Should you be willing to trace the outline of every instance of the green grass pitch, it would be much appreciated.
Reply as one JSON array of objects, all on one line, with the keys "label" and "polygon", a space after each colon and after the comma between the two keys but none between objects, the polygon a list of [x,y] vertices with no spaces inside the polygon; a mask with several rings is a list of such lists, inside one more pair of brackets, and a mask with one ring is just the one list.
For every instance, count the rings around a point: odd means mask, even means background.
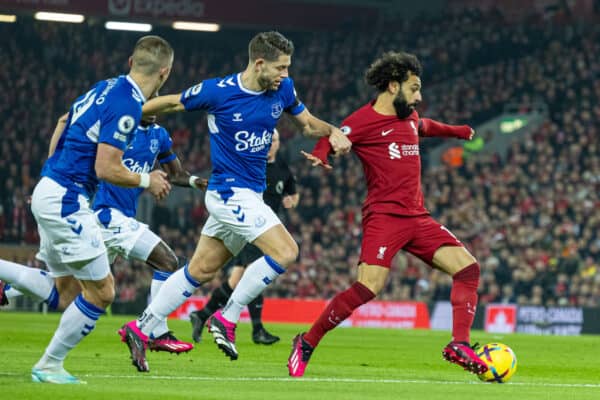
[{"label": "green grass pitch", "polygon": [[[569,400],[600,399],[600,364],[596,351],[600,351],[600,336],[563,337],[516,335],[498,336],[475,331],[472,338],[482,343],[501,341],[512,347],[518,357],[518,371],[510,382],[504,385],[481,383],[476,377],[442,360],[440,351],[449,339],[449,332],[354,328],[341,328],[331,331],[314,354],[304,379],[288,378],[286,366],[292,336],[307,326],[268,324],[269,329],[282,337],[282,341],[272,346],[257,346],[250,341],[250,325],[241,323],[237,333],[240,358],[234,362],[229,361],[216,347],[205,332],[204,341],[190,353],[178,356],[161,353],[149,353],[150,373],[138,373],[131,364],[126,346],[120,342],[116,332],[120,325],[131,318],[119,316],[101,318],[94,332],[68,356],[65,366],[71,373],[86,381],[86,385],[55,385],[31,383],[29,371],[45,348],[58,322],[59,314],[0,312],[0,398],[8,400],[73,399],[223,399],[227,400],[242,399],[328,400],[343,399],[442,399],[529,400],[552,399]],[[170,326],[181,339],[190,339],[190,324],[184,321],[170,321]]]}]

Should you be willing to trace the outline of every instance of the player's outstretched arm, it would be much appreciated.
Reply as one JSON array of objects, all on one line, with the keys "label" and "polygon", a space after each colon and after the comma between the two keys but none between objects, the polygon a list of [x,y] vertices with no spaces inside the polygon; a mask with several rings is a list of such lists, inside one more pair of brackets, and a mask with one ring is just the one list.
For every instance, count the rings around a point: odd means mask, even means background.
[{"label": "player's outstretched arm", "polygon": [[99,143],[96,156],[95,169],[98,178],[118,186],[131,188],[140,187],[148,189],[158,200],[167,196],[171,188],[164,171],[156,170],[149,173],[142,173],[140,174],[132,172],[122,165],[122,161],[123,151],[116,147],[105,143]]},{"label": "player's outstretched arm", "polygon": [[185,111],[184,105],[180,102],[181,94],[170,94],[172,95],[167,95],[155,97],[144,104],[142,110],[143,116],[149,116],[156,115],[156,116],[169,113],[180,112]]},{"label": "player's outstretched arm", "polygon": [[345,154],[350,151],[352,144],[348,138],[342,133],[340,129],[314,116],[306,109],[297,115],[293,116],[293,119],[300,128],[305,136],[319,138],[324,136],[328,136],[333,150],[336,155]]},{"label": "player's outstretched arm", "polygon": [[310,162],[313,167],[320,166],[330,171],[333,167],[329,164],[328,159],[329,155],[333,153],[332,146],[327,137],[324,137],[318,140],[313,149],[312,153],[301,151],[301,154]]},{"label": "player's outstretched arm", "polygon": [[[191,174],[186,170],[183,167],[178,157],[176,155],[175,158],[165,163],[160,164],[163,169],[167,174],[170,183],[177,186],[186,187],[190,187],[198,189],[205,190],[207,186],[208,182],[207,180]],[[174,154],[171,152],[159,154],[158,158],[161,159],[171,158]]]},{"label": "player's outstretched arm", "polygon": [[332,166],[328,163],[327,158],[328,157],[322,158],[321,158],[313,154],[302,151],[301,150],[301,154],[310,162],[313,167],[320,166],[328,170],[332,170]]},{"label": "player's outstretched arm", "polygon": [[457,138],[467,140],[471,140],[476,132],[468,125],[452,125],[446,124],[427,118],[423,118],[419,120],[419,135],[423,137],[446,137]]},{"label": "player's outstretched arm", "polygon": [[59,140],[66,126],[68,118],[68,112],[59,118],[56,126],[52,135],[49,146],[48,158],[50,158],[54,153]]}]

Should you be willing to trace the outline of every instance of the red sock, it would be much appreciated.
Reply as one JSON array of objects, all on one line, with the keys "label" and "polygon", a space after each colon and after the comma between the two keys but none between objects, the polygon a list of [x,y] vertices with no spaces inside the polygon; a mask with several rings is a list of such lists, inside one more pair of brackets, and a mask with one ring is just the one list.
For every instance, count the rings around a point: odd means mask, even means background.
[{"label": "red sock", "polygon": [[303,337],[311,346],[316,347],[324,335],[350,316],[355,309],[373,299],[375,295],[371,290],[359,282],[355,282],[351,287],[335,296],[327,306],[317,320]]},{"label": "red sock", "polygon": [[453,327],[452,331],[453,341],[457,341],[470,343],[470,330],[474,319],[478,297],[477,290],[479,282],[480,268],[478,262],[468,266],[454,275],[450,298],[453,310]]}]

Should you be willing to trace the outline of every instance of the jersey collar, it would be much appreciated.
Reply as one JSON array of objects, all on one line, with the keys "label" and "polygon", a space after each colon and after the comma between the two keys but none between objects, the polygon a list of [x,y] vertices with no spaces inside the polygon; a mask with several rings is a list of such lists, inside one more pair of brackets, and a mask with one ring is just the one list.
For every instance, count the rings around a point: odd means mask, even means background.
[{"label": "jersey collar", "polygon": [[243,86],[241,77],[242,73],[241,72],[237,74],[237,79],[239,88],[244,92],[249,94],[256,95],[264,94],[265,90],[261,91],[255,91],[248,89]]},{"label": "jersey collar", "polygon": [[130,75],[126,75],[126,78],[128,81],[133,87],[139,95],[142,100],[142,104],[143,104],[147,101],[143,93],[137,84]]}]

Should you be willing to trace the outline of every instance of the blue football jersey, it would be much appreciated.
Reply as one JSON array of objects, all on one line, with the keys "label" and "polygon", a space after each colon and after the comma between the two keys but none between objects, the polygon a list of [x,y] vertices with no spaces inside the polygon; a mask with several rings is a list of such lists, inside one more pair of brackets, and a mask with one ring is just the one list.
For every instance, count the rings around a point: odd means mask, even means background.
[{"label": "blue football jersey", "polygon": [[297,99],[293,83],[290,78],[284,78],[277,90],[273,90],[256,92],[243,87],[240,73],[220,78],[208,79],[184,91],[180,100],[187,111],[196,110],[205,110],[209,113],[207,118],[210,135],[211,158],[213,168],[207,189],[222,191],[229,191],[231,187],[249,188],[262,193],[266,187],[266,161],[274,130],[284,110],[293,115],[301,113],[306,107]]},{"label": "blue football jersey", "polygon": [[98,143],[106,143],[124,151],[131,140],[133,134],[140,121],[142,104],[145,100],[144,96],[137,84],[128,76],[121,76],[98,82],[90,91],[76,99],[70,108],[67,124],[58,142],[53,156],[46,161],[41,175],[49,177],[68,189],[85,195],[89,198],[95,192],[98,181],[95,171],[95,163]]},{"label": "blue football jersey", "polygon": [[[139,126],[131,143],[127,148],[123,156],[122,164],[131,171],[137,173],[149,173],[152,169],[159,155],[165,153],[169,153],[172,146],[172,140],[166,130],[158,124],[153,124],[147,127]],[[98,210],[102,208],[116,208],[128,217],[135,217],[137,208],[137,201],[144,189],[142,188],[126,188],[114,185],[101,180],[93,204],[93,209]],[[176,156],[173,152],[158,161],[161,163],[165,163],[175,160]],[[105,222],[100,216],[101,222]]]}]

